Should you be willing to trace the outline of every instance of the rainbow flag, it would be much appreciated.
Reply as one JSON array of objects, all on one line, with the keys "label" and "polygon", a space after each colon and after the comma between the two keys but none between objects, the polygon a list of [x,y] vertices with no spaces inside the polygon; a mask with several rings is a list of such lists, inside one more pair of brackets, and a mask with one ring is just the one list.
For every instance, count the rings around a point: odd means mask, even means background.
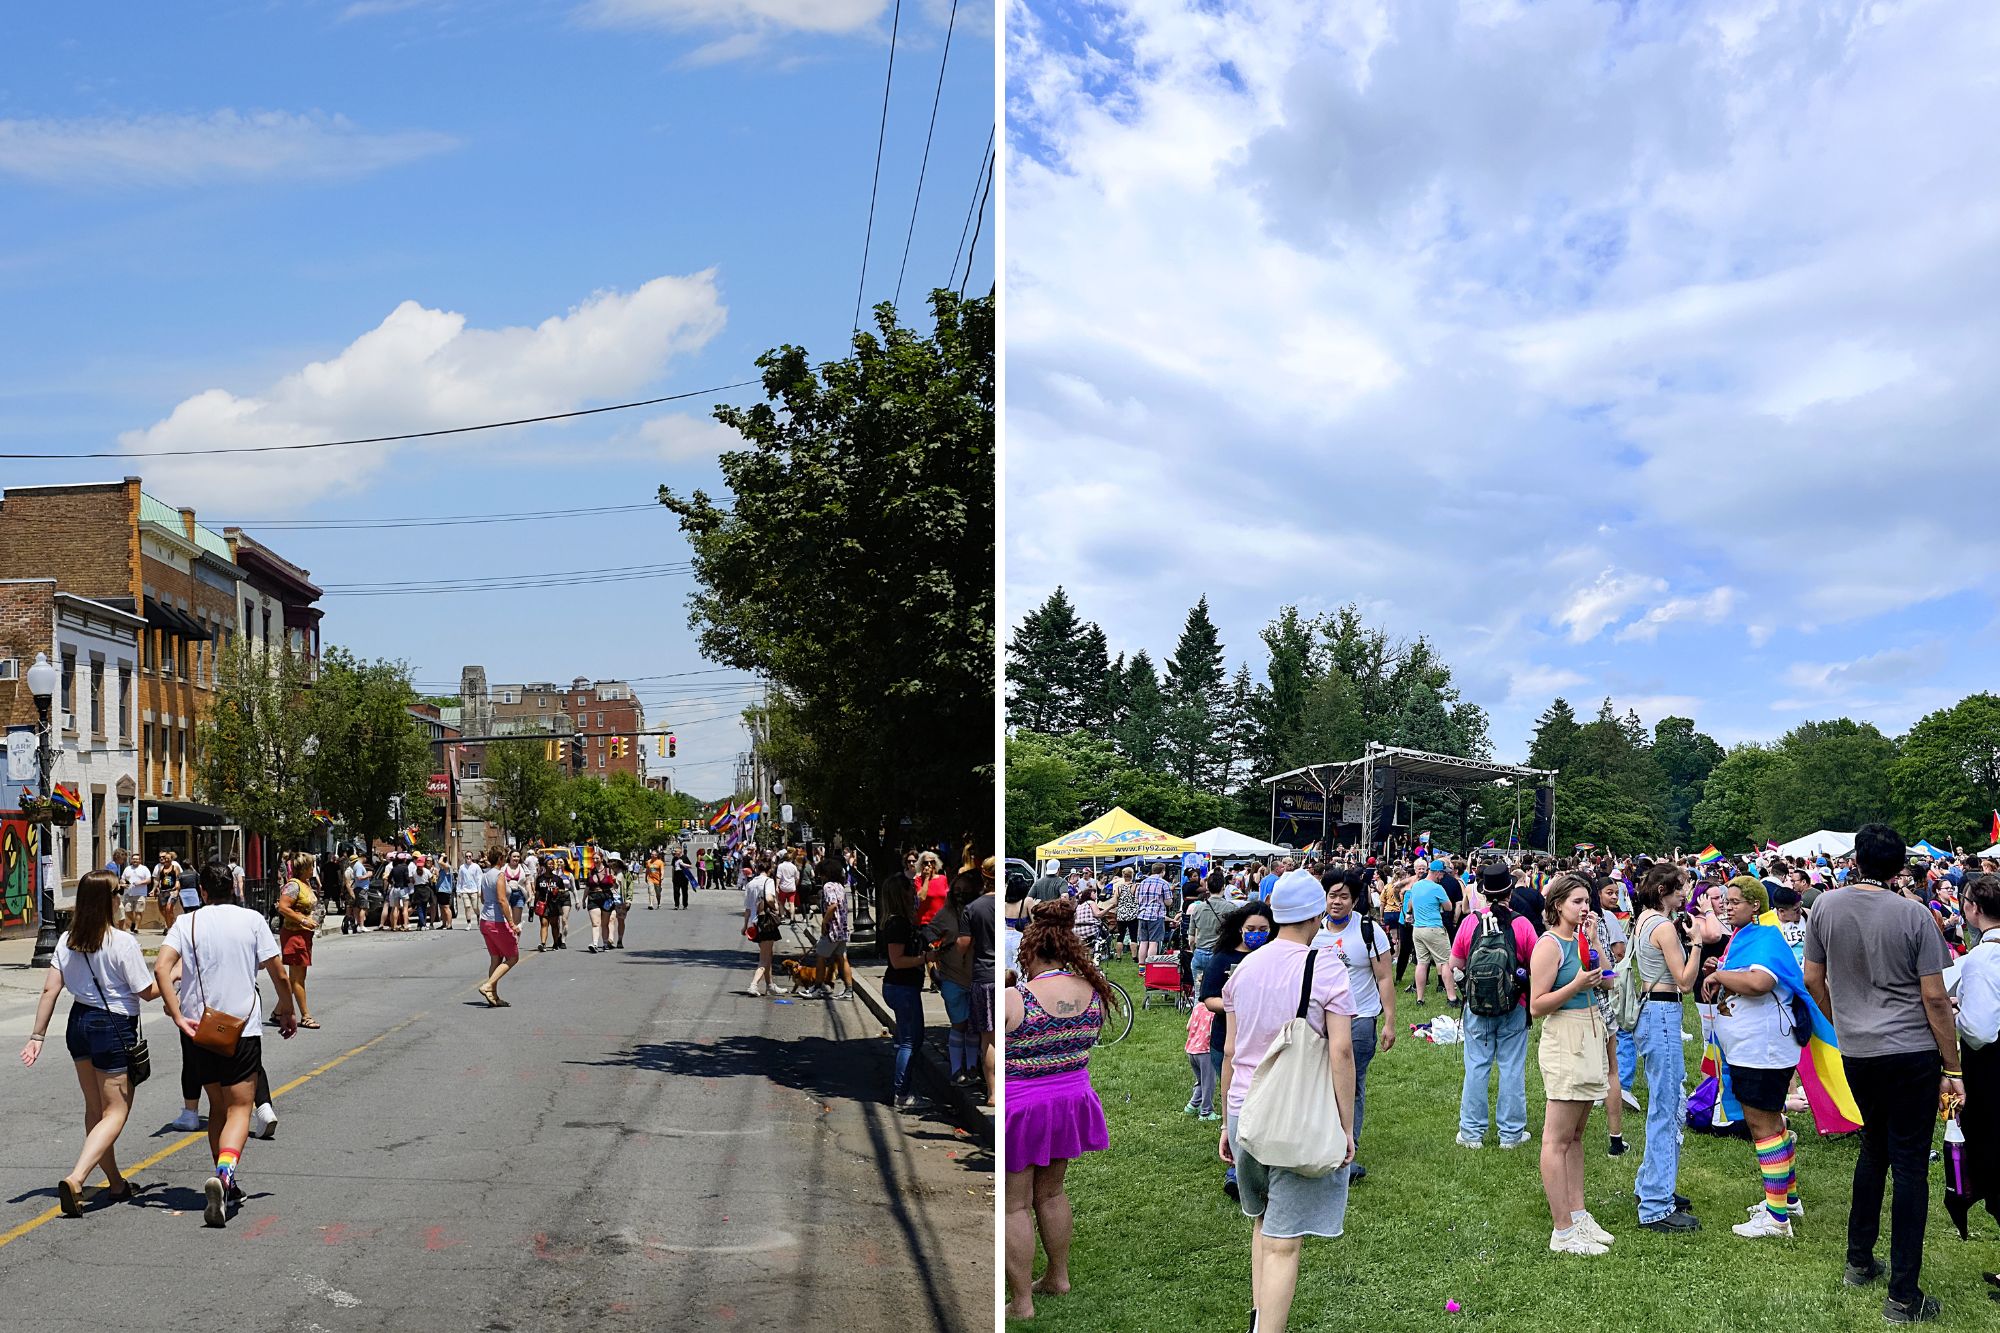
[{"label": "rainbow flag", "polygon": [[740,808],[738,813],[741,820],[745,822],[753,822],[759,819],[763,810],[761,799],[753,799]]},{"label": "rainbow flag", "polygon": [[1589,842],[1580,842],[1574,845],[1574,850],[1581,851],[1588,851],[1596,849],[1596,844]]},{"label": "rainbow flag", "polygon": [[721,832],[729,829],[736,823],[736,812],[732,802],[725,801],[720,808],[709,820],[707,826],[710,831]]},{"label": "rainbow flag", "polygon": [[1482,844],[1482,848],[1493,848],[1497,847],[1497,841],[1494,839],[1489,839]]},{"label": "rainbow flag", "polygon": [[[1732,970],[1763,966],[1776,978],[1779,1001],[1789,1005],[1795,995],[1803,1000],[1811,1018],[1812,1036],[1801,1052],[1797,1071],[1820,1134],[1849,1133],[1860,1128],[1863,1118],[1846,1080],[1835,1029],[1808,993],[1800,967],[1778,927],[1776,912],[1767,912],[1758,922],[1733,933],[1722,966]],[[1742,1111],[1731,1090],[1726,1061],[1717,1061],[1720,1105],[1733,1120],[1742,1120]]]},{"label": "rainbow flag", "polygon": [[1698,864],[1707,865],[1723,860],[1723,854],[1711,843],[1700,854],[1697,858]]},{"label": "rainbow flag", "polygon": [[56,784],[51,793],[51,800],[63,806],[80,822],[84,819],[83,805],[77,789],[73,784]]},{"label": "rainbow flag", "polygon": [[578,874],[579,879],[587,878],[596,867],[599,854],[595,843],[586,843],[575,848],[575,856],[579,867]]}]

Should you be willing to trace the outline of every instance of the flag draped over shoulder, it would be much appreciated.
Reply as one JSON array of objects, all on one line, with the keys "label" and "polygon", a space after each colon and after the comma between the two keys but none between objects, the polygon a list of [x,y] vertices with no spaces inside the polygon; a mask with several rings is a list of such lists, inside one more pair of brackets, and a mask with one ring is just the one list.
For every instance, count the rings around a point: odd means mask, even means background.
[{"label": "flag draped over shoulder", "polygon": [[[1798,1071],[1816,1126],[1822,1134],[1851,1132],[1860,1128],[1862,1116],[1846,1080],[1835,1029],[1807,991],[1801,969],[1782,933],[1777,929],[1775,913],[1768,913],[1756,923],[1734,933],[1721,966],[1725,970],[1741,970],[1756,966],[1764,967],[1774,975],[1779,1003],[1790,1005],[1794,997],[1802,999],[1811,1021],[1811,1040],[1800,1052]],[[1742,1120],[1742,1111],[1731,1090],[1726,1061],[1719,1061],[1720,1091],[1724,1112],[1734,1120]]]}]

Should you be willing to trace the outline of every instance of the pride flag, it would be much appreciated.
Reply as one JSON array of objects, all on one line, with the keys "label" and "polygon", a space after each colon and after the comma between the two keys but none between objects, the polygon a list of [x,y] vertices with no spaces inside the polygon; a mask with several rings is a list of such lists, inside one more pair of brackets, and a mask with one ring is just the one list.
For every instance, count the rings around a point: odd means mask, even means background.
[{"label": "pride flag", "polygon": [[76,787],[71,784],[56,784],[51,793],[51,800],[65,807],[78,821],[84,820],[83,803]]},{"label": "pride flag", "polygon": [[739,813],[740,819],[745,822],[754,822],[759,818],[763,810],[761,799],[753,799],[740,808]]},{"label": "pride flag", "polygon": [[[1862,1116],[1845,1077],[1834,1027],[1808,993],[1800,966],[1779,929],[1775,912],[1767,912],[1757,923],[1734,932],[1721,966],[1729,971],[1764,966],[1776,979],[1779,1003],[1790,1005],[1794,997],[1801,999],[1810,1017],[1812,1037],[1799,1056],[1798,1073],[1820,1134],[1849,1133],[1860,1128]],[[1742,1120],[1742,1111],[1731,1090],[1726,1061],[1718,1062],[1720,1100],[1724,1110],[1733,1120]]]},{"label": "pride flag", "polygon": [[722,806],[709,821],[707,827],[712,831],[720,832],[725,831],[732,827],[736,821],[736,812],[732,802],[725,801]]},{"label": "pride flag", "polygon": [[1767,840],[1766,847],[1766,851],[1773,853],[1777,853],[1780,849],[1779,845],[1773,840]]},{"label": "pride flag", "polygon": [[1723,854],[1711,843],[1702,852],[1697,859],[1698,863],[1705,865],[1714,863],[1723,859]]},{"label": "pride flag", "polygon": [[2000,844],[2000,810],[1995,810],[1989,832],[1990,837],[1993,843]]}]

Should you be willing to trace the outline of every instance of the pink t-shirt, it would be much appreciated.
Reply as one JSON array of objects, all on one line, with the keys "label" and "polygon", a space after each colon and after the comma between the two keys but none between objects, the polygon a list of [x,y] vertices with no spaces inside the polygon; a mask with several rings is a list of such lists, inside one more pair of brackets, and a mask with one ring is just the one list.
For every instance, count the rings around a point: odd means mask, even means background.
[{"label": "pink t-shirt", "polygon": [[[1297,1015],[1308,945],[1283,939],[1273,939],[1253,951],[1233,970],[1221,993],[1225,1013],[1232,1015],[1228,1030],[1235,1043],[1227,1110],[1230,1115],[1239,1114],[1256,1069],[1285,1023]],[[1320,948],[1307,1017],[1314,1030],[1324,1034],[1327,1013],[1352,1016],[1356,1011],[1345,968],[1334,948]]]},{"label": "pink t-shirt", "polygon": [[[1460,924],[1451,947],[1451,956],[1461,969],[1468,965],[1471,944],[1475,931],[1480,925],[1482,915],[1468,915]],[[1520,966],[1527,966],[1538,938],[1534,928],[1523,918],[1517,915],[1512,917],[1513,934]],[[1520,1002],[1525,1005],[1527,1001],[1527,991],[1524,985]]]}]

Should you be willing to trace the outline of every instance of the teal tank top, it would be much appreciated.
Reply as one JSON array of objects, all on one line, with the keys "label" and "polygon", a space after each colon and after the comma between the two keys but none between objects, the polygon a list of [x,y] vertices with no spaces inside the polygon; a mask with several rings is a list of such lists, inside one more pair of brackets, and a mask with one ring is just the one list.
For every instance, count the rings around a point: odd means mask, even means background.
[{"label": "teal tank top", "polygon": [[[1561,952],[1561,960],[1554,982],[1554,988],[1558,989],[1568,984],[1582,971],[1578,940],[1563,941],[1558,937],[1556,941]],[[1593,992],[1581,989],[1565,1001],[1561,1009],[1589,1009],[1594,1003]]]}]

